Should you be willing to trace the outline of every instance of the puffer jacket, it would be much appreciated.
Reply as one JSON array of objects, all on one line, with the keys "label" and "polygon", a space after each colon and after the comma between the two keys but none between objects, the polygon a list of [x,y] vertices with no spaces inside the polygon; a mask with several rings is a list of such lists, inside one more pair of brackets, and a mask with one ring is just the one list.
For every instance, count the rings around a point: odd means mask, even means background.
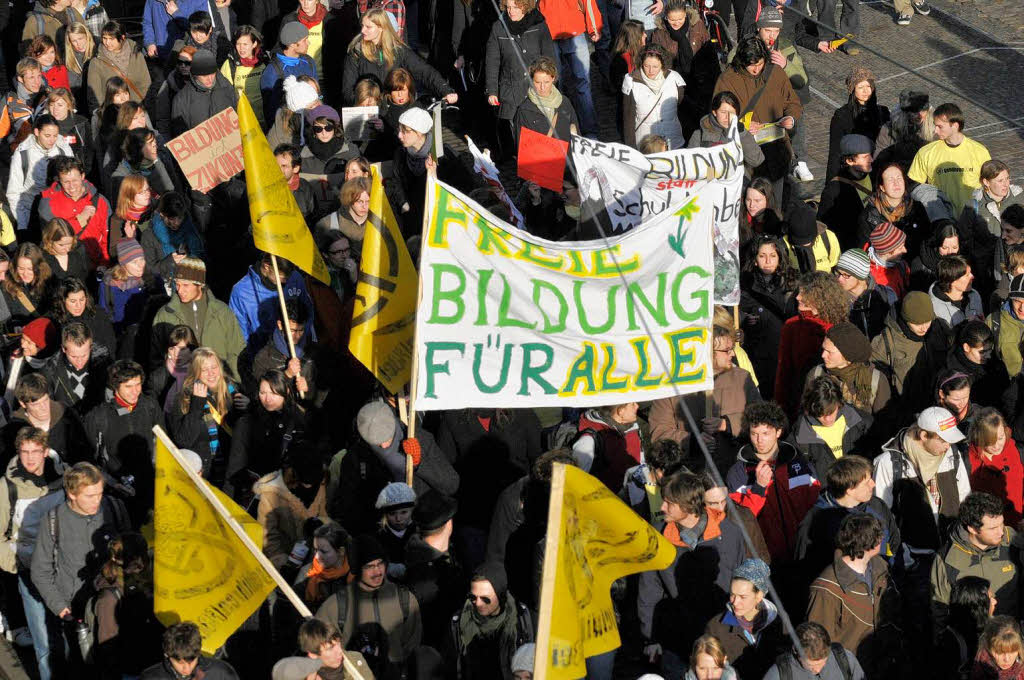
[{"label": "puffer jacket", "polygon": [[45,460],[43,475],[37,478],[31,478],[21,465],[16,454],[7,465],[3,480],[0,484],[0,534],[3,538],[0,548],[0,569],[11,574],[30,569],[32,556],[39,530],[40,523],[47,512],[65,501],[62,480],[64,466],[59,458],[50,457]]},{"label": "puffer jacket", "polygon": [[523,72],[517,52],[527,66],[542,55],[555,59],[555,47],[548,27],[541,12],[535,8],[521,19],[514,28],[506,13],[504,20],[512,32],[511,37],[505,31],[500,21],[493,24],[486,48],[485,74],[486,78],[486,94],[498,97],[500,104],[498,115],[501,120],[511,120],[520,104],[527,96],[527,73]]},{"label": "puffer jacket", "polygon": [[303,537],[303,527],[306,520],[315,517],[328,521],[326,502],[326,483],[322,483],[309,508],[286,486],[283,476],[283,472],[279,470],[262,477],[253,485],[253,492],[260,498],[257,510],[257,519],[264,530],[264,539],[263,552],[278,569],[286,564],[293,545]]},{"label": "puffer jacket", "polygon": [[171,108],[171,135],[176,136],[209,119],[216,114],[230,107],[238,107],[238,94],[234,87],[219,71],[211,88],[202,87],[193,76],[175,96]]},{"label": "puffer jacket", "polygon": [[6,190],[7,202],[16,218],[18,231],[29,229],[33,203],[46,186],[48,161],[59,156],[73,157],[73,151],[61,137],[49,150],[44,149],[33,134],[20,143],[14,151],[11,159]]},{"label": "puffer jacket", "polygon": [[[717,120],[713,115],[709,114],[701,118],[698,129],[691,134],[686,148],[711,147],[725,144],[730,142],[727,130],[719,125]],[[751,170],[759,166],[764,160],[764,155],[750,132],[742,127],[742,123],[737,122],[740,130],[740,138],[743,154],[745,167],[749,176]]]},{"label": "puffer jacket", "polygon": [[129,87],[129,99],[142,104],[151,84],[151,79],[143,51],[132,38],[126,38],[118,53],[112,53],[100,44],[95,55],[88,64],[87,94],[90,110],[96,110],[104,100],[107,79],[115,76],[122,77],[118,72],[119,68],[131,83]]},{"label": "puffer jacket", "polygon": [[639,70],[625,76],[622,87],[623,107],[623,136],[625,144],[635,147],[639,141],[649,134],[656,134],[665,138],[670,149],[684,148],[685,140],[677,112],[682,102],[686,84],[681,76],[670,69],[666,74],[659,90],[655,92],[644,83]]},{"label": "puffer jacket", "polygon": [[77,216],[91,205],[96,206],[96,211],[83,230],[78,233],[78,239],[84,247],[92,268],[108,264],[110,260],[109,247],[109,220],[113,212],[109,202],[90,181],[86,180],[83,183],[85,191],[79,199],[73,200],[64,192],[59,183],[55,182],[49,187],[42,191],[39,207],[40,222],[44,224],[57,216],[70,222],[77,230],[79,226]]}]

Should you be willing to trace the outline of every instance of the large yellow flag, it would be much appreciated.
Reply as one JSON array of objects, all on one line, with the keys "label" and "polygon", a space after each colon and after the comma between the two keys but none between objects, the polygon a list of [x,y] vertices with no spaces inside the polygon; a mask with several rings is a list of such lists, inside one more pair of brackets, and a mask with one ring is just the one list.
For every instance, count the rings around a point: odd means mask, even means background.
[{"label": "large yellow flag", "polygon": [[254,242],[258,249],[288,260],[298,267],[326,284],[330,284],[330,275],[302,214],[280,169],[248,99],[240,93],[238,107],[239,131],[241,136],[247,189]]},{"label": "large yellow flag", "polygon": [[[182,620],[196,622],[202,634],[204,652],[211,654],[256,610],[274,588],[275,583],[213,505],[203,494],[172,454],[161,429],[156,438],[156,477],[154,527],[154,610],[158,619],[167,626]],[[241,508],[219,490],[202,480],[257,546],[262,546],[263,528]]]},{"label": "large yellow flag", "polygon": [[372,177],[369,212],[362,248],[362,257],[357,285],[349,347],[353,356],[366,366],[391,393],[398,394],[410,381],[412,361],[414,325],[418,285],[418,276],[385,193],[377,165],[371,167]]},{"label": "large yellow flag", "polygon": [[554,464],[544,564],[535,670],[534,678],[566,680],[586,677],[585,658],[611,651],[621,645],[610,593],[610,586],[616,579],[638,572],[664,569],[673,562],[676,552],[671,543],[627,506],[600,481],[574,466]]}]

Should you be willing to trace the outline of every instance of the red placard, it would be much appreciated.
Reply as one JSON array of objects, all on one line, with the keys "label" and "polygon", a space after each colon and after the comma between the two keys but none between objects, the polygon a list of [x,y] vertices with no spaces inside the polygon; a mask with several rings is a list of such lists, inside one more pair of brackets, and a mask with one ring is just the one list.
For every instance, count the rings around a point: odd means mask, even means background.
[{"label": "red placard", "polygon": [[517,175],[521,178],[553,191],[561,193],[563,189],[563,179],[568,148],[568,142],[539,133],[531,129],[521,127],[520,132]]}]

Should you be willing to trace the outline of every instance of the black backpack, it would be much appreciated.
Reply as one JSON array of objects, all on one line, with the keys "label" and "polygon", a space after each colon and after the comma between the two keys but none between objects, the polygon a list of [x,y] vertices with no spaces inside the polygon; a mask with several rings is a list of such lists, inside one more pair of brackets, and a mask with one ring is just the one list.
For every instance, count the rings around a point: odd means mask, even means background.
[{"label": "black backpack", "polygon": [[[844,646],[834,642],[831,645],[831,652],[839,667],[844,680],[853,680],[853,675],[852,671]],[[787,653],[779,656],[776,661],[776,666],[779,672],[779,676],[780,680],[792,680],[793,676],[793,664],[798,663],[792,653]]]}]

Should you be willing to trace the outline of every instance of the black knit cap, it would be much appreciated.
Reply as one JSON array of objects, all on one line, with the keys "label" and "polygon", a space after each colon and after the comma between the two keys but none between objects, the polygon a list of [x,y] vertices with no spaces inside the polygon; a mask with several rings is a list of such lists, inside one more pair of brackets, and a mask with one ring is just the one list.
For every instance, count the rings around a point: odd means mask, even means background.
[{"label": "black knit cap", "polygon": [[355,538],[355,554],[360,570],[367,564],[376,560],[381,559],[387,561],[386,551],[378,539],[370,534],[363,534]]},{"label": "black knit cap", "polygon": [[424,492],[417,500],[413,514],[413,518],[417,526],[424,531],[432,531],[441,527],[447,522],[454,517],[457,510],[457,505],[455,501],[432,489]]},{"label": "black knit cap", "polygon": [[833,326],[827,331],[826,336],[850,363],[866,363],[870,361],[872,349],[869,339],[852,322],[844,321]]},{"label": "black knit cap", "polygon": [[477,567],[474,573],[474,580],[478,580],[478,577],[485,579],[490,583],[498,597],[499,602],[503,604],[508,587],[506,570],[503,565],[497,562],[485,562]]},{"label": "black knit cap", "polygon": [[815,212],[808,207],[802,206],[798,206],[793,209],[789,218],[788,235],[790,244],[797,246],[803,246],[812,243],[817,237],[817,222]]}]

